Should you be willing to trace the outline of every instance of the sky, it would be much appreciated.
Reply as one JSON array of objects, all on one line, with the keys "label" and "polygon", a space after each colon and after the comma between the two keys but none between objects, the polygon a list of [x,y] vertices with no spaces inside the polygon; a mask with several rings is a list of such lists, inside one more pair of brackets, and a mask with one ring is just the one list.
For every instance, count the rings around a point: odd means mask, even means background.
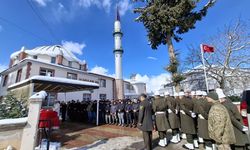
[{"label": "sky", "polygon": [[[170,75],[163,69],[169,62],[166,45],[162,45],[156,50],[152,50],[148,44],[147,35],[145,28],[142,24],[134,21],[138,14],[134,14],[132,9],[138,5],[129,0],[20,0],[1,0],[0,5],[0,71],[8,67],[9,60],[9,56],[14,52],[21,49],[24,45],[28,50],[43,45],[53,45],[60,44],[70,50],[79,58],[87,61],[89,70],[94,72],[111,75],[114,75],[114,56],[113,52],[114,46],[113,37],[112,33],[116,6],[119,6],[120,10],[123,36],[122,45],[124,50],[123,59],[123,72],[124,78],[128,79],[131,74],[136,74],[136,79],[147,83],[147,87],[148,91],[153,91],[158,89],[169,79]],[[188,54],[187,48],[190,44],[197,45],[207,40],[210,36],[215,35],[218,30],[239,17],[244,20],[250,20],[249,8],[250,4],[250,0],[217,0],[215,6],[209,9],[207,16],[201,21],[196,23],[196,28],[182,35],[183,40],[178,43],[174,42],[174,47],[179,50],[182,62]],[[200,3],[204,4],[208,0],[204,0]]]}]

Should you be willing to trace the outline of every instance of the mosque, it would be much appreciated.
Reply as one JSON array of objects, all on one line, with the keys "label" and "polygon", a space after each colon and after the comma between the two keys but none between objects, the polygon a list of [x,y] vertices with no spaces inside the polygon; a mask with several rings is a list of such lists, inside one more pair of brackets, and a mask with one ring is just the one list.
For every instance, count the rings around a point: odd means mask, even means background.
[{"label": "mosque", "polygon": [[69,50],[60,45],[45,46],[41,46],[31,49],[21,48],[21,50],[14,52],[10,57],[9,68],[1,72],[0,75],[2,78],[0,85],[0,99],[9,92],[13,93],[19,98],[27,98],[36,92],[43,90],[48,93],[48,105],[53,105],[55,100],[65,101],[76,100],[83,101],[81,100],[119,99],[136,97],[142,93],[146,93],[146,84],[144,83],[131,82],[123,80],[122,57],[124,51],[122,47],[122,38],[123,34],[121,28],[121,23],[118,10],[115,18],[113,35],[114,39],[114,48],[113,52],[115,57],[115,77],[95,73],[88,71],[87,62],[79,59]]}]

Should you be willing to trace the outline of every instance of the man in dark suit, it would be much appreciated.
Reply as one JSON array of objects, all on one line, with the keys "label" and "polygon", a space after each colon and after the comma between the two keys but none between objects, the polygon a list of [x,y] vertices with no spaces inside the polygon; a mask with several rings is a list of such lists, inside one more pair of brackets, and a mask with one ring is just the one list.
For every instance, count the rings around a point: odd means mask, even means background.
[{"label": "man in dark suit", "polygon": [[150,103],[145,94],[141,94],[140,99],[141,103],[140,104],[139,111],[138,124],[138,128],[142,131],[143,135],[144,143],[146,149],[148,150],[152,150],[152,139],[153,121],[152,116],[153,114],[151,101]]}]

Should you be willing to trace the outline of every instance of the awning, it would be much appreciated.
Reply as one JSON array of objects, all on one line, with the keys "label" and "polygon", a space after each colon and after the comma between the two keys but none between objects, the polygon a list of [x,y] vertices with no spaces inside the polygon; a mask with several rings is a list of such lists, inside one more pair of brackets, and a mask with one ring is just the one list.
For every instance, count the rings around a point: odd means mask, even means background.
[{"label": "awning", "polygon": [[99,84],[85,81],[76,80],[64,78],[57,77],[39,76],[34,76],[30,78],[17,83],[9,86],[8,89],[9,90],[13,90],[13,89],[21,87],[27,85],[31,83],[34,83],[34,88],[33,92],[38,92],[43,90],[47,92],[57,92],[55,93],[63,92],[67,92],[82,91],[87,90],[98,89],[99,88]]}]

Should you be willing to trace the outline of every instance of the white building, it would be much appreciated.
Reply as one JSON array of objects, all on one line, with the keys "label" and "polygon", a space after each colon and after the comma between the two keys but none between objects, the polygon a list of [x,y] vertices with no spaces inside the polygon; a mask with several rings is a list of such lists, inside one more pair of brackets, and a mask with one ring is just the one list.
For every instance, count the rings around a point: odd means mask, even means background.
[{"label": "white building", "polygon": [[[228,95],[241,95],[243,91],[244,90],[250,87],[250,69],[239,69],[237,70],[237,74],[231,74],[229,69],[226,70],[227,74],[225,78],[226,79],[224,92]],[[204,71],[202,66],[198,66],[194,68],[185,72],[184,71],[184,76],[187,78],[181,82],[181,88],[185,91],[190,91],[201,90],[206,91],[206,86],[205,82]],[[218,82],[211,76],[215,76],[216,75],[208,70],[207,72],[208,88],[210,91],[215,89],[219,86]],[[167,83],[161,90],[160,88],[160,93],[162,93],[165,91],[167,91],[171,93],[174,93],[173,83]],[[218,67],[213,67],[214,72],[216,68],[220,68],[217,66]]]},{"label": "white building", "polygon": [[[30,50],[23,48],[19,51],[16,52],[11,55],[9,68],[0,73],[2,80],[0,86],[0,98],[11,91],[18,97],[29,97],[32,93],[44,90],[50,94],[52,101],[56,99],[69,101],[70,100],[87,100],[110,99],[114,99],[116,94],[115,81],[114,77],[98,74],[87,71],[87,64],[85,61],[81,61],[77,58],[69,51],[59,45],[53,46],[42,46]],[[145,93],[146,87],[145,83],[131,83],[127,81],[123,81],[125,99],[132,96],[130,95],[137,96],[142,93]]]}]

